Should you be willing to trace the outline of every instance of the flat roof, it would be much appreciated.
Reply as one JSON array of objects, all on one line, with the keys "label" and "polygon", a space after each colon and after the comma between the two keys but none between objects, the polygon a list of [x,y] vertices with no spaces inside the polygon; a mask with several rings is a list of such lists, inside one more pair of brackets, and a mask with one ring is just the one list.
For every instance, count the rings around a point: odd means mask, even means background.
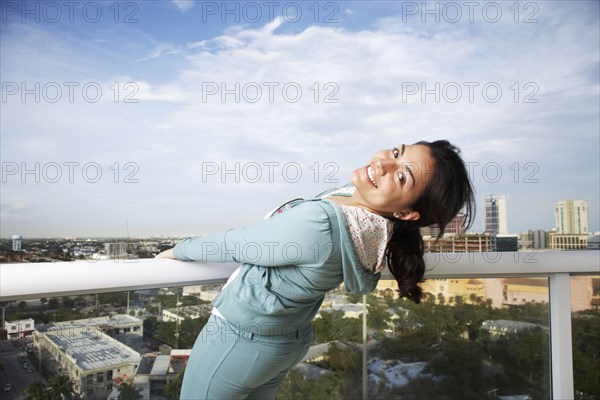
[{"label": "flat roof", "polygon": [[85,328],[87,326],[106,326],[117,327],[130,326],[134,324],[142,324],[141,320],[132,316],[124,314],[116,314],[116,315],[109,317],[108,316],[84,319],[58,322],[50,324],[44,327],[43,330],[47,332],[60,331],[67,329]]},{"label": "flat roof", "polygon": [[157,375],[162,376],[167,375],[170,363],[170,356],[168,355],[158,355],[155,361],[151,371],[150,375]]},{"label": "flat roof", "polygon": [[59,334],[47,333],[45,336],[57,345],[66,354],[74,359],[78,367],[85,371],[97,369],[105,369],[122,364],[138,364],[141,358],[140,354],[127,346],[115,340],[109,336],[95,329],[90,330],[72,331],[65,334]]}]

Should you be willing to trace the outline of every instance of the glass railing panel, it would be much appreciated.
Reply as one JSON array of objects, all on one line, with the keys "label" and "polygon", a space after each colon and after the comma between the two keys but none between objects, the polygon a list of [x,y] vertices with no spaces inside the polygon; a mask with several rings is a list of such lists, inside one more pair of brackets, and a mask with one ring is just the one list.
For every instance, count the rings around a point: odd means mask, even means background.
[{"label": "glass railing panel", "polygon": [[573,368],[575,399],[580,400],[595,400],[600,399],[600,276],[588,276],[574,276],[570,278],[572,319],[571,319],[573,355]]},{"label": "glass railing panel", "polygon": [[[1,398],[12,399],[41,396],[43,391],[55,393],[59,389],[86,398],[111,398],[129,386],[146,398],[177,398],[185,363],[196,338],[208,319],[211,310],[210,299],[220,285],[207,285],[200,287],[170,288],[25,300],[0,304],[4,312],[7,339],[1,342],[0,361],[3,367],[0,371],[2,386],[11,385]],[[151,371],[162,356],[167,356],[165,374],[151,376]]]},{"label": "glass railing panel", "polygon": [[462,399],[495,399],[499,396],[528,396],[533,399],[548,399],[550,392],[548,294],[548,279],[544,277],[528,278],[461,279],[431,280],[424,285],[426,293],[425,301],[418,305],[406,300],[380,300],[381,305],[390,307],[391,317],[379,343],[369,357],[370,389],[373,398],[386,398],[399,397],[412,399],[433,398]]}]

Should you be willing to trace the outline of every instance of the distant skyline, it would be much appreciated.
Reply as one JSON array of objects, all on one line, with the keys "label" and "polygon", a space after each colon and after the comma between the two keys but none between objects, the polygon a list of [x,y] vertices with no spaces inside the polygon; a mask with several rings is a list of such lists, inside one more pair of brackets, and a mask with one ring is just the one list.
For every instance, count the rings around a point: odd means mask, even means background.
[{"label": "distant skyline", "polygon": [[448,139],[461,148],[477,192],[477,217],[471,231],[484,231],[484,197],[491,194],[506,195],[509,232],[554,228],[554,202],[571,199],[588,201],[590,232],[600,231],[600,3],[596,1],[475,2],[393,2],[387,1],[305,2],[205,2],[156,0],[149,2],[0,2],[0,68],[2,72],[0,134],[2,171],[0,237],[110,237],[129,236],[202,235],[259,222],[268,211],[292,198],[311,197],[330,187],[348,183],[351,171],[365,165],[376,150],[421,140]]}]

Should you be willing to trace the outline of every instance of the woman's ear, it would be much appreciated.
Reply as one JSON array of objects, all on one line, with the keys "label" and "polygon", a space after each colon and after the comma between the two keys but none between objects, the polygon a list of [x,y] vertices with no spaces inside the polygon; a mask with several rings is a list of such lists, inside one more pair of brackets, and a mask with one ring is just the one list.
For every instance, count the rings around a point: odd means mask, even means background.
[{"label": "woman's ear", "polygon": [[400,212],[396,212],[392,215],[396,218],[400,220],[406,220],[404,221],[413,220],[419,220],[420,218],[420,214],[418,211],[410,210],[405,210]]}]

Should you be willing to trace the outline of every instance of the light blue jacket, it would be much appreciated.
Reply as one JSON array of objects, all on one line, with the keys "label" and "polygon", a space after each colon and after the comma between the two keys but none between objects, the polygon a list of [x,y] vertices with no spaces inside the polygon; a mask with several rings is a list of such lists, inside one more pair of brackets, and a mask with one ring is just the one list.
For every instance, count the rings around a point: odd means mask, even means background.
[{"label": "light blue jacket", "polygon": [[225,319],[246,331],[261,335],[286,335],[310,324],[321,306],[326,293],[344,283],[346,290],[360,294],[370,293],[376,286],[381,274],[371,274],[363,269],[354,248],[345,218],[337,203],[326,199],[303,200],[293,207],[251,226],[230,230],[203,238],[186,238],[175,246],[174,254],[177,259],[189,261],[220,262],[243,262],[238,274],[212,302]]}]

